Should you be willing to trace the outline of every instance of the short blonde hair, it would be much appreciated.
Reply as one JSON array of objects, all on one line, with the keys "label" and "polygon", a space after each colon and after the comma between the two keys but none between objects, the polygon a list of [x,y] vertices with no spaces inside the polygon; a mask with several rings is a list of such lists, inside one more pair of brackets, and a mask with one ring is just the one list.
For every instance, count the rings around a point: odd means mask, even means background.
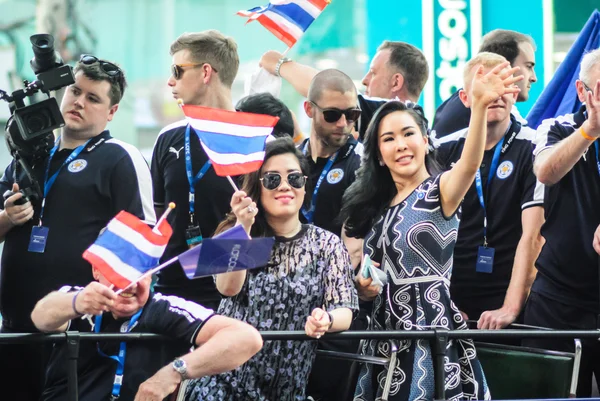
[{"label": "short blonde hair", "polygon": [[478,65],[482,65],[486,69],[492,68],[502,63],[507,61],[505,57],[495,53],[485,52],[481,52],[467,62],[464,68],[463,73],[463,85],[465,89],[469,88],[473,79],[475,73],[475,69]]},{"label": "short blonde hair", "polygon": [[216,70],[220,80],[226,86],[231,88],[239,68],[239,58],[237,50],[237,45],[234,39],[224,35],[216,30],[207,30],[207,31],[191,33],[185,33],[180,36],[171,44],[170,51],[171,55],[183,50],[189,50],[193,61],[197,62],[208,63]]}]

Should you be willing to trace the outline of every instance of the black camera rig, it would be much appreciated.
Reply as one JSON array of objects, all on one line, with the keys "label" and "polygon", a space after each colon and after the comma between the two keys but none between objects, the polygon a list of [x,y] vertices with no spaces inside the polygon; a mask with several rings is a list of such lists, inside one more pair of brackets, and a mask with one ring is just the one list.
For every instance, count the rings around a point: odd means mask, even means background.
[{"label": "black camera rig", "polygon": [[[19,190],[23,193],[22,204],[27,200],[42,199],[43,195],[40,185],[33,174],[33,166],[38,162],[45,159],[54,144],[53,130],[62,127],[65,123],[55,98],[51,97],[50,92],[63,88],[75,82],[71,66],[65,64],[54,48],[54,38],[48,34],[37,34],[30,37],[34,56],[30,63],[31,68],[36,75],[36,80],[32,82],[24,81],[24,88],[16,90],[10,94],[0,89],[0,99],[8,102],[11,115],[6,126],[6,143],[12,157],[17,161],[14,180],[18,180],[18,167],[23,168],[32,186]],[[39,92],[46,94],[48,98],[42,101],[26,106],[24,100]],[[8,190],[4,195],[5,199],[13,194]]]}]

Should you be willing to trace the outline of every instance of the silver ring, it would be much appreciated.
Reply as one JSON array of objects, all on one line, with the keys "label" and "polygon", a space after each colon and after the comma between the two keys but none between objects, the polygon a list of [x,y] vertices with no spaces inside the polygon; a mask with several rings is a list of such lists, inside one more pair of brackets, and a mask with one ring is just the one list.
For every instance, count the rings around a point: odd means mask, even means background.
[{"label": "silver ring", "polygon": [[255,208],[251,206],[248,206],[247,209],[249,213],[253,213],[255,212]]}]

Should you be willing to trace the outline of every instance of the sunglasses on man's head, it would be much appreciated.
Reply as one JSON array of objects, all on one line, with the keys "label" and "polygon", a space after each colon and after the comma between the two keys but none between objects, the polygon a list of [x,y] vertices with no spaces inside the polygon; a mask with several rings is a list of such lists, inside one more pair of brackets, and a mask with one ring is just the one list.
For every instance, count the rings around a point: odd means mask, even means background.
[{"label": "sunglasses on man's head", "polygon": [[360,117],[361,113],[361,109],[357,108],[353,108],[342,110],[335,108],[322,108],[314,102],[310,101],[311,105],[312,104],[322,112],[324,117],[324,120],[329,123],[333,123],[338,122],[342,115],[344,115],[349,123],[355,122]]},{"label": "sunglasses on man's head", "polygon": [[[171,67],[171,74],[175,80],[179,80],[182,76],[184,71],[184,67],[196,67],[201,66],[208,63],[205,62],[201,63],[192,63],[176,64],[172,64]],[[214,72],[219,72],[214,68],[211,64],[211,67]]]},{"label": "sunglasses on man's head", "polygon": [[121,69],[115,64],[98,58],[92,55],[82,54],[79,60],[79,62],[85,65],[91,65],[97,62],[100,66],[103,72],[112,78],[116,79],[120,86],[122,91],[123,89],[121,79],[123,77],[123,73]]},{"label": "sunglasses on man's head", "polygon": [[[282,178],[281,174],[274,172],[267,172],[260,179],[265,189],[270,190],[275,190],[280,186],[282,182]],[[303,188],[306,182],[306,177],[300,172],[292,172],[287,175],[286,179],[289,185],[294,188],[299,189]]]}]

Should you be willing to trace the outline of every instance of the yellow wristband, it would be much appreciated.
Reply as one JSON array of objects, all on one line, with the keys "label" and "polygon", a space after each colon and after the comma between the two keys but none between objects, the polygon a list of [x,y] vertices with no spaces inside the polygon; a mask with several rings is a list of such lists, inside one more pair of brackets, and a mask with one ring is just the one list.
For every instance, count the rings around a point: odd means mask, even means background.
[{"label": "yellow wristband", "polygon": [[584,130],[583,127],[580,127],[580,132],[583,137],[587,140],[591,141],[595,141],[597,138],[592,137],[587,134]]}]

